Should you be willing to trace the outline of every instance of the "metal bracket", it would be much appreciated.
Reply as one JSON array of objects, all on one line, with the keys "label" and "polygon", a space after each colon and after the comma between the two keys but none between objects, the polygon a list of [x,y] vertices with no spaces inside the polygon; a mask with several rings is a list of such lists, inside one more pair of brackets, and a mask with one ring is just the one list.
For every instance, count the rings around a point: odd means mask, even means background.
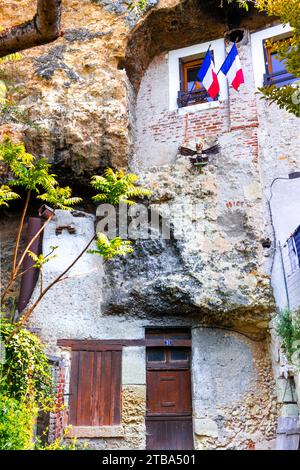
[{"label": "metal bracket", "polygon": [[56,227],[56,235],[57,235],[61,234],[64,229],[69,230],[67,231],[71,234],[75,234],[76,232],[76,230],[74,226],[70,225],[63,225],[65,226],[60,226]]}]

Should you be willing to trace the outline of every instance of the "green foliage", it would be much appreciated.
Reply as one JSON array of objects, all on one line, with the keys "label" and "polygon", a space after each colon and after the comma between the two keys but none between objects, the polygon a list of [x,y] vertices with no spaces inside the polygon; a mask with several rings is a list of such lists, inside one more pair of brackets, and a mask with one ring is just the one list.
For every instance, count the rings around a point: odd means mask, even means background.
[{"label": "green foliage", "polygon": [[[44,264],[45,264],[56,257],[58,256],[50,254],[45,256],[43,254],[37,255],[33,252],[29,250],[28,250],[27,254],[33,259],[34,263],[33,267],[38,269],[42,269]],[[52,253],[59,247],[55,246],[57,247],[51,247],[52,251],[50,252]]]},{"label": "green foliage", "polygon": [[29,450],[33,448],[33,433],[35,421],[37,414],[37,408],[32,401],[29,403],[23,400],[20,401],[16,399],[0,394],[0,450]]},{"label": "green foliage", "polygon": [[83,200],[78,197],[72,197],[72,192],[71,188],[67,186],[63,188],[56,186],[50,188],[47,192],[41,195],[37,196],[37,197],[45,202],[47,202],[54,208],[66,210],[69,210],[73,207],[69,207],[79,203]]},{"label": "green foliage", "polygon": [[38,193],[41,187],[45,190],[50,190],[53,185],[57,184],[55,177],[55,175],[49,173],[50,165],[44,157],[37,160],[34,156],[27,152],[23,144],[22,143],[14,144],[10,138],[6,136],[0,144],[0,157],[8,166],[14,178],[7,183],[11,186],[22,186],[28,191],[34,191]]},{"label": "green foliage", "polygon": [[[75,204],[81,202],[81,198],[76,197],[72,197],[72,191],[70,187],[63,188],[59,187],[54,174],[50,174],[50,165],[46,158],[37,159],[31,154],[27,152],[23,143],[14,143],[7,135],[0,144],[0,158],[8,167],[13,177],[8,182],[8,186],[19,186],[23,187],[28,191],[32,191],[38,193],[42,190],[47,191],[37,197],[48,203],[54,208],[62,209],[66,210]],[[15,193],[10,192],[10,199],[18,197]],[[7,199],[8,193],[3,192],[3,200]],[[0,206],[1,204],[1,191],[0,189]]]},{"label": "green foliage", "polygon": [[0,160],[2,160],[9,166],[16,161],[23,162],[25,165],[33,162],[34,158],[31,154],[27,153],[25,147],[21,142],[17,144],[12,141],[9,136],[5,136],[2,142],[0,142]]},{"label": "green foliage", "polygon": [[96,249],[92,249],[88,251],[88,253],[95,254],[102,256],[105,260],[109,260],[117,256],[124,256],[134,251],[131,247],[131,242],[122,240],[119,236],[109,240],[106,235],[102,233],[98,233],[96,241]]},{"label": "green foliage", "polygon": [[8,208],[8,201],[14,200],[20,197],[17,193],[11,191],[11,190],[8,186],[4,185],[1,185],[0,188],[0,206],[7,206]]},{"label": "green foliage", "polygon": [[116,206],[120,203],[131,205],[136,203],[130,198],[150,196],[151,191],[137,187],[136,184],[138,177],[132,173],[126,174],[121,170],[114,172],[110,167],[104,171],[104,176],[92,176],[91,183],[92,187],[99,192],[93,199],[95,202],[104,203],[109,203]]},{"label": "green foliage", "polygon": [[51,405],[52,401],[52,378],[49,364],[41,342],[38,337],[22,327],[14,334],[17,324],[10,324],[6,319],[1,319],[0,328],[1,339],[5,347],[5,362],[1,366],[1,376],[0,381],[2,393],[8,396],[19,400],[34,399],[40,405],[45,407]]},{"label": "green foliage", "polygon": [[299,348],[298,343],[297,343],[300,339],[300,310],[293,312],[288,309],[283,309],[285,310],[281,310],[276,324],[276,332],[280,337],[282,341],[282,347],[288,359],[291,360],[293,355]]},{"label": "green foliage", "polygon": [[3,106],[7,104],[6,94],[7,92],[7,88],[5,84],[1,79],[0,81],[0,106],[3,105]]},{"label": "green foliage", "polygon": [[[13,53],[11,54],[10,54],[1,58],[0,59],[0,64],[5,63],[9,61],[18,61],[22,60],[22,55],[19,53]],[[0,30],[1,32],[1,28]]]},{"label": "green foliage", "polygon": [[147,0],[132,0],[128,5],[128,10],[131,11],[138,12],[136,13],[141,13],[146,9],[147,5]]},{"label": "green foliage", "polygon": [[[69,434],[72,427],[73,426],[68,427],[64,429],[64,434],[63,438],[64,440],[59,439],[59,438],[54,440],[54,441],[49,444],[46,444],[42,443],[40,438],[35,439],[35,447],[34,445],[35,450],[55,450],[53,451],[62,450],[77,450],[78,446],[77,445],[77,439],[75,438],[70,438]],[[85,444],[82,445],[84,446],[80,445],[80,447],[85,447]]]}]

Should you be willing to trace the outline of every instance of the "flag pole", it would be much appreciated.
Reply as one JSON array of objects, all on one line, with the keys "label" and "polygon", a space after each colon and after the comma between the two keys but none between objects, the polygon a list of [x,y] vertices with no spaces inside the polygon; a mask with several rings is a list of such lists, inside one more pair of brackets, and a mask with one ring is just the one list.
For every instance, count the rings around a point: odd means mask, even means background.
[{"label": "flag pole", "polygon": [[[222,65],[217,73],[217,76],[219,74],[221,70],[224,63],[224,61]],[[237,44],[237,39],[236,39],[233,44]],[[226,59],[228,56],[230,54],[227,54],[227,55],[225,59],[226,61]]]}]

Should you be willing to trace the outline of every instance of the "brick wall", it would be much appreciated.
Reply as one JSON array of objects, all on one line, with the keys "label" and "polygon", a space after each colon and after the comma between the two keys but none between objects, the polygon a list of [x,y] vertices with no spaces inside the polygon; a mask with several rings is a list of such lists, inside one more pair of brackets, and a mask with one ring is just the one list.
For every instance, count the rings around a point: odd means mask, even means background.
[{"label": "brick wall", "polygon": [[64,361],[60,361],[60,363],[53,367],[53,372],[56,390],[56,404],[54,412],[50,413],[49,423],[48,440],[50,442],[63,437],[64,429],[67,423],[66,409],[64,405],[65,405],[65,373],[66,373]]}]

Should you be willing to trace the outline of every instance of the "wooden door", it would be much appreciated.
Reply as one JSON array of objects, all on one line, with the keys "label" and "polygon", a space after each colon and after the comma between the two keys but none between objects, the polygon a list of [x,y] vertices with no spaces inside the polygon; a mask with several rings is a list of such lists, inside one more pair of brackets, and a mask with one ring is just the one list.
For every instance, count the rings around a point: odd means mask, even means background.
[{"label": "wooden door", "polygon": [[[147,401],[146,430],[147,438],[146,447],[150,450],[184,450],[193,449],[192,405],[191,392],[190,363],[190,348],[180,346],[180,339],[175,341],[177,345],[172,347],[172,339],[168,338],[154,340],[153,336],[148,343],[165,344],[167,341],[169,345],[164,347],[158,346],[147,347]],[[168,336],[172,336],[172,333],[167,333]]]}]

